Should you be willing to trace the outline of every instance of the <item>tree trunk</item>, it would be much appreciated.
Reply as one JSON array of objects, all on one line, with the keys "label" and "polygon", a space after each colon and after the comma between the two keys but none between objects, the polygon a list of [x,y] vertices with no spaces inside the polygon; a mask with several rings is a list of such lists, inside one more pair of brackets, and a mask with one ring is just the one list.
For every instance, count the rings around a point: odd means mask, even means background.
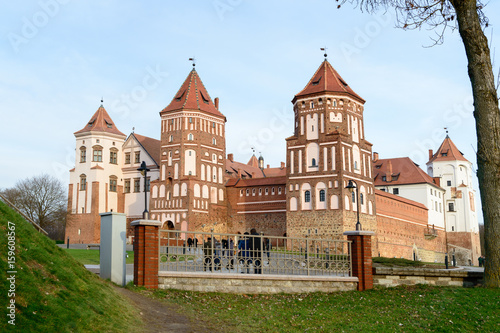
[{"label": "tree trunk", "polygon": [[455,9],[458,21],[459,31],[463,41],[468,61],[468,73],[472,84],[474,104],[474,113],[478,142],[477,160],[479,185],[484,218],[485,246],[485,286],[490,287],[500,287],[500,142],[500,116],[497,95],[487,39],[482,31],[480,19],[477,12],[476,0],[449,0]]}]

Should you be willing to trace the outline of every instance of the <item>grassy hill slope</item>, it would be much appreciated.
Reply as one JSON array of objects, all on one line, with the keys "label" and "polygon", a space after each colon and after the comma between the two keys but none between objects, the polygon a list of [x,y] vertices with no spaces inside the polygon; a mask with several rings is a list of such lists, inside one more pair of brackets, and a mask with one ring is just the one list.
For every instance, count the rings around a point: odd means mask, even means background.
[{"label": "grassy hill slope", "polygon": [[[0,331],[45,332],[108,332],[141,331],[140,314],[122,296],[117,294],[109,283],[101,280],[94,274],[85,269],[82,265],[63,251],[51,240],[38,232],[20,216],[0,201],[0,296],[2,312],[0,323]],[[9,291],[12,283],[6,278],[15,275],[15,327],[8,323],[9,305],[12,291]],[[15,267],[9,266],[9,232],[11,232],[15,225]],[[17,271],[15,274],[8,274],[9,271]]]}]

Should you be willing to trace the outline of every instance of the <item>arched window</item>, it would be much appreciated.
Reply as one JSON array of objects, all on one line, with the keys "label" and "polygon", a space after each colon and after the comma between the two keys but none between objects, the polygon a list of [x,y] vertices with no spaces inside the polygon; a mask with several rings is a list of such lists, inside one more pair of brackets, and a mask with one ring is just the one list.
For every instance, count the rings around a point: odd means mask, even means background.
[{"label": "arched window", "polygon": [[169,142],[173,142],[173,137],[174,139],[173,135],[170,135],[169,140]]},{"label": "arched window", "polygon": [[87,147],[83,146],[81,147],[80,148],[80,162],[82,163],[86,162],[86,148]]},{"label": "arched window", "polygon": [[215,145],[216,145],[216,140],[214,137],[212,140],[212,144]]},{"label": "arched window", "polygon": [[191,141],[194,139],[193,134],[189,133],[188,136],[188,140]]},{"label": "arched window", "polygon": [[307,203],[311,201],[311,194],[309,190],[307,190],[306,192],[305,190],[304,197],[304,201]]},{"label": "arched window", "polygon": [[316,166],[316,159],[314,158],[312,158],[312,166]]},{"label": "arched window", "polygon": [[364,203],[364,197],[363,193],[360,193],[360,204],[363,205]]},{"label": "arched window", "polygon": [[319,201],[321,202],[325,202],[326,199],[325,190],[320,190],[319,195]]},{"label": "arched window", "polygon": [[354,190],[352,193],[352,203],[356,203],[356,196]]},{"label": "arched window", "polygon": [[109,191],[112,192],[116,192],[117,190],[117,177],[115,176],[110,176],[109,181]]},{"label": "arched window", "polygon": [[82,191],[87,189],[87,185],[86,176],[87,175],[83,174],[81,175],[80,176],[80,190],[82,190]]}]

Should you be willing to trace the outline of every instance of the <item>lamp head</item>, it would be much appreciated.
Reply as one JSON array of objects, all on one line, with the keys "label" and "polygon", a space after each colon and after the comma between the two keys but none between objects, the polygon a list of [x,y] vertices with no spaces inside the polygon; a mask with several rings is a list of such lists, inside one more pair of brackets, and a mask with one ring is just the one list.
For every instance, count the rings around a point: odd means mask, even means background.
[{"label": "lamp head", "polygon": [[345,188],[351,191],[351,192],[355,191],[353,190],[356,189],[356,186],[352,180],[350,180],[349,179],[348,184]]}]

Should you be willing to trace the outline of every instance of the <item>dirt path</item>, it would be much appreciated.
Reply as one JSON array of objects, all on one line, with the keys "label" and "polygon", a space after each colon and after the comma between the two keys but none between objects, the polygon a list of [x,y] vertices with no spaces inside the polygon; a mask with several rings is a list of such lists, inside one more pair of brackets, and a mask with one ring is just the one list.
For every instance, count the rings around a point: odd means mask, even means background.
[{"label": "dirt path", "polygon": [[194,332],[198,333],[209,332],[214,332],[214,330],[205,328],[203,322],[198,321],[195,323],[191,322],[188,318],[178,313],[176,307],[172,305],[156,300],[149,298],[145,296],[120,287],[115,287],[117,292],[125,296],[140,310],[144,324],[145,324],[146,332],[168,332],[183,333]]}]

